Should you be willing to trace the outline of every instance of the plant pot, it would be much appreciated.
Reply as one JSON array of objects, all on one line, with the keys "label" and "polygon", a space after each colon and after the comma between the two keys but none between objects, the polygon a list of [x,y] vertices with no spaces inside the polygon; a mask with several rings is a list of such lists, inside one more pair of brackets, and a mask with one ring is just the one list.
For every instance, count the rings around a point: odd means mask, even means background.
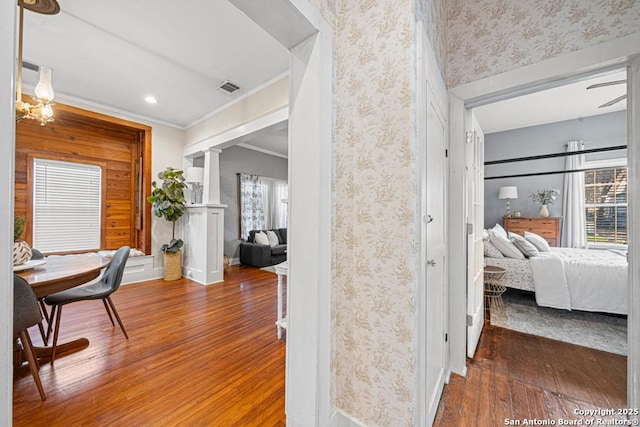
[{"label": "plant pot", "polygon": [[541,205],[540,212],[539,210],[539,215],[542,217],[549,217],[549,212],[547,208],[547,205]]},{"label": "plant pot", "polygon": [[167,252],[164,253],[164,281],[170,281],[179,280],[182,276],[182,255],[181,250],[176,251],[175,253]]},{"label": "plant pot", "polygon": [[30,260],[32,256],[32,252],[31,248],[26,241],[15,241],[13,245],[13,264],[14,266],[23,264],[29,260]]}]

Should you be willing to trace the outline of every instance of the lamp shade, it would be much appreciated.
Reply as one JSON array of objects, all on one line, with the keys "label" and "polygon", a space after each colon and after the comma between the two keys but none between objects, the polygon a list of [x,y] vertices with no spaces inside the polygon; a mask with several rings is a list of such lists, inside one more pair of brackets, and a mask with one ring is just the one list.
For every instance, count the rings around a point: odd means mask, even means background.
[{"label": "lamp shade", "polygon": [[500,188],[498,198],[501,199],[516,199],[518,198],[517,187],[515,186],[506,186]]},{"label": "lamp shade", "polygon": [[200,167],[188,167],[186,173],[186,181],[189,182],[193,182],[202,183],[204,180],[204,168]]}]

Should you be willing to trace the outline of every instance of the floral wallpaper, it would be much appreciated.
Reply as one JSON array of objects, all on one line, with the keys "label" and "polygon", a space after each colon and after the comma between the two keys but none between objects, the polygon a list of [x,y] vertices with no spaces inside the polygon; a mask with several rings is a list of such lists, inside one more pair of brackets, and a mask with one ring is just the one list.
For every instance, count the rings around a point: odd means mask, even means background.
[{"label": "floral wallpaper", "polygon": [[334,406],[368,426],[412,425],[415,417],[415,278],[414,235],[415,196],[413,115],[414,61],[413,44],[415,29],[414,0],[311,0],[335,30],[335,106],[333,199],[333,299],[332,398]]},{"label": "floral wallpaper", "polygon": [[635,0],[447,0],[447,83],[450,88],[565,54],[640,31],[640,1]]}]

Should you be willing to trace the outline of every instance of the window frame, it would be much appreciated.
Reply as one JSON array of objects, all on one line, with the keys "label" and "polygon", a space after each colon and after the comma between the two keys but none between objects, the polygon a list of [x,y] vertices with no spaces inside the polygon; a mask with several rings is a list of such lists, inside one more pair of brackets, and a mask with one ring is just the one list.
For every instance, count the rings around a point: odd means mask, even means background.
[{"label": "window frame", "polygon": [[[628,166],[627,157],[619,157],[617,158],[605,159],[585,161],[585,169],[603,169],[605,168],[616,169],[627,168],[627,183],[628,181]],[[585,240],[588,248],[593,249],[624,248],[628,247],[628,244],[614,243],[603,243],[591,242],[586,239],[588,239],[586,227],[586,220],[585,222]],[[586,181],[585,183],[585,217],[586,215],[586,210],[589,206],[593,207],[593,204],[587,203],[586,196]],[[627,203],[623,204],[607,204],[613,206],[624,206],[628,208],[628,198]],[[627,198],[628,196],[628,186],[627,188]],[[627,231],[627,241],[629,240]],[[628,217],[627,219],[627,225],[628,223]]]},{"label": "window frame", "polygon": [[[27,192],[28,196],[27,205],[28,218],[34,218],[34,204],[35,190],[34,163],[35,159],[50,160],[84,164],[97,166],[101,168],[101,194],[100,201],[101,205],[100,226],[100,248],[87,249],[83,250],[56,252],[56,254],[67,254],[91,252],[100,250],[106,246],[106,235],[105,231],[106,223],[106,174],[107,162],[98,162],[90,159],[80,158],[72,158],[65,156],[48,155],[39,153],[35,154],[27,154],[28,167],[27,174]],[[33,242],[33,224],[30,224],[29,231],[29,241]]]}]

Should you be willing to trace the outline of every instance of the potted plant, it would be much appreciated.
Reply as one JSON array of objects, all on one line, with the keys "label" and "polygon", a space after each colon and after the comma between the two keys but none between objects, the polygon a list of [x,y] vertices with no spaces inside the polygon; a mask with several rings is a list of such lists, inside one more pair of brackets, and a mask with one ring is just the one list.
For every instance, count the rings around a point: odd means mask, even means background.
[{"label": "potted plant", "polygon": [[187,186],[184,182],[183,171],[169,167],[158,174],[158,178],[163,181],[161,186],[157,186],[155,180],[152,184],[153,190],[147,201],[152,204],[153,213],[158,217],[163,217],[172,223],[172,238],[170,242],[162,245],[160,249],[164,254],[164,280],[168,281],[173,280],[179,280],[182,276],[182,270],[181,248],[183,245],[183,240],[175,238],[175,229],[176,221],[185,213],[185,203],[184,190]]},{"label": "potted plant", "polygon": [[530,196],[534,202],[540,204],[541,208],[539,214],[540,216],[545,217],[549,217],[549,212],[546,205],[552,204],[557,197],[560,193],[558,189],[543,189],[531,194]]},{"label": "potted plant", "polygon": [[21,239],[25,229],[26,222],[26,218],[16,217],[14,220],[14,233],[13,256],[13,264],[14,266],[23,264],[31,259],[32,253],[31,248],[27,242]]}]

